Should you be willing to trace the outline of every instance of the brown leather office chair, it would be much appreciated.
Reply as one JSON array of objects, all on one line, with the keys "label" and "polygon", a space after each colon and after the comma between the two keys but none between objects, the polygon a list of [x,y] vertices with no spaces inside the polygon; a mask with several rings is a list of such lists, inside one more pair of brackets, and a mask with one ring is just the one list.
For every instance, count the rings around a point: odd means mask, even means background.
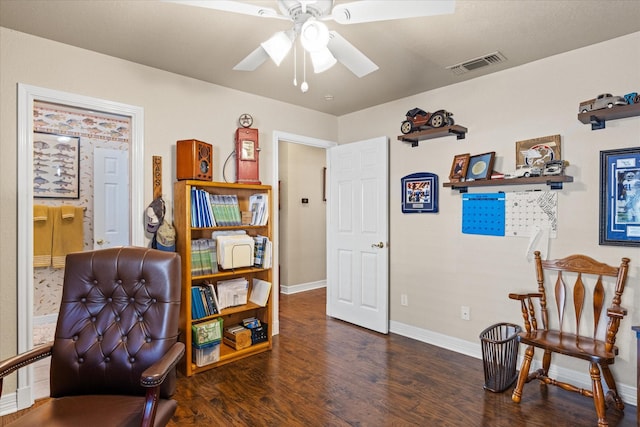
[{"label": "brown leather office chair", "polygon": [[[573,255],[560,259],[542,261],[540,252],[535,251],[536,274],[538,286],[537,292],[521,294],[511,293],[508,297],[520,301],[525,330],[518,334],[518,339],[526,348],[517,383],[511,399],[518,404],[521,400],[525,383],[536,380],[545,385],[551,384],[593,399],[599,427],[607,426],[605,411],[608,404],[622,411],[625,406],[618,391],[610,365],[614,364],[618,351],[615,342],[620,323],[628,311],[621,305],[621,298],[625,287],[630,259],[623,257],[618,267],[602,263],[584,255]],[[552,378],[549,373],[553,354],[559,354],[588,361],[588,370],[592,386],[588,389]],[[530,373],[535,348],[543,350],[542,367]],[[545,279],[551,279],[549,289],[545,289]],[[602,382],[603,378],[608,388],[606,396]]]},{"label": "brown leather office chair", "polygon": [[51,398],[44,404],[30,410],[11,426],[162,426],[167,424],[177,407],[177,402],[170,399],[176,387],[176,364],[184,353],[184,345],[177,341],[181,290],[180,259],[178,254],[139,247],[125,247],[69,254],[66,259],[62,300],[56,328],[54,341],[0,363],[0,394],[3,378],[14,371],[44,357],[51,356],[50,384]]}]

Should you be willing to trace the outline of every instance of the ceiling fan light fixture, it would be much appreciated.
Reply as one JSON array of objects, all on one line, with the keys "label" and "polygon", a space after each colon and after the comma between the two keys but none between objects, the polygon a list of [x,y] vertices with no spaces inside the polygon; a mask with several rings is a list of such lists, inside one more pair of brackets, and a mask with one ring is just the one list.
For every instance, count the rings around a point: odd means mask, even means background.
[{"label": "ceiling fan light fixture", "polygon": [[309,18],[302,26],[300,33],[301,42],[304,48],[309,52],[314,52],[320,50],[325,49],[329,40],[329,31],[326,25],[314,18]]},{"label": "ceiling fan light fixture", "polygon": [[275,34],[269,39],[261,44],[262,47],[277,66],[279,66],[290,50],[293,44],[291,37],[284,31],[280,31]]},{"label": "ceiling fan light fixture", "polygon": [[309,55],[310,55],[314,71],[315,74],[321,73],[331,68],[337,63],[337,59],[332,55],[328,48],[326,48],[319,50],[310,52]]}]

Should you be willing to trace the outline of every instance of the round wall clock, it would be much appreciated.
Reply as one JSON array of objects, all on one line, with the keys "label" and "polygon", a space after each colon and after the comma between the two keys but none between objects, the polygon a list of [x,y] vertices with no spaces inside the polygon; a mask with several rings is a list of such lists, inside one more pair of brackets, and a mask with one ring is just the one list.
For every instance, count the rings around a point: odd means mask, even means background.
[{"label": "round wall clock", "polygon": [[253,119],[251,115],[246,113],[243,113],[239,118],[239,123],[242,127],[247,128],[251,127],[253,123]]}]

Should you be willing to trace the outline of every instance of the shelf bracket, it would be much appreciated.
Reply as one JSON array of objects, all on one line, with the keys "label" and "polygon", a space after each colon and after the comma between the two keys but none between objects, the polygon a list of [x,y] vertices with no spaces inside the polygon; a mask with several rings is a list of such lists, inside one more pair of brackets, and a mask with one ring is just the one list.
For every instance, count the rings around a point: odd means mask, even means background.
[{"label": "shelf bracket", "polygon": [[594,130],[604,129],[606,121],[603,119],[598,119],[595,115],[591,115],[589,119],[589,121],[591,124],[591,129]]},{"label": "shelf bracket", "polygon": [[547,185],[553,190],[559,190],[563,189],[563,183],[561,182],[547,182]]}]

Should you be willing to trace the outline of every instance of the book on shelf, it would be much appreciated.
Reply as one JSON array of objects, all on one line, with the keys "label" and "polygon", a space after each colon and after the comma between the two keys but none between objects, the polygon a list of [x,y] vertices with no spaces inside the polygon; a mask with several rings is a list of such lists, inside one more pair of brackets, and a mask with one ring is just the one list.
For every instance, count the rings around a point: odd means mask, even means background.
[{"label": "book on shelf", "polygon": [[239,202],[237,195],[222,195],[212,194],[204,190],[192,188],[191,201],[192,210],[191,215],[191,226],[193,227],[238,226],[242,224]]},{"label": "book on shelf", "polygon": [[195,320],[220,313],[219,308],[216,302],[216,291],[214,286],[206,283],[202,285],[194,285],[191,287],[192,299],[191,306],[192,304],[192,319]]},{"label": "book on shelf", "polygon": [[191,286],[191,292],[192,320],[196,320],[206,316],[204,309],[204,307],[198,286]]},{"label": "book on shelf", "polygon": [[253,284],[251,294],[249,300],[254,303],[261,306],[266,306],[270,294],[271,288],[271,283],[257,278],[253,278]]},{"label": "book on shelf", "polygon": [[272,250],[272,242],[265,236],[257,235],[253,237],[255,241],[254,252],[254,266],[260,268],[270,268],[271,264]]},{"label": "book on shelf", "polygon": [[211,238],[202,238],[198,239],[193,239],[191,245],[191,274],[194,276],[210,275],[218,272],[217,253],[217,242]]},{"label": "book on shelf", "polygon": [[251,225],[263,226],[267,224],[268,218],[268,193],[258,193],[250,196],[249,199],[249,207],[252,214],[252,218]]}]

